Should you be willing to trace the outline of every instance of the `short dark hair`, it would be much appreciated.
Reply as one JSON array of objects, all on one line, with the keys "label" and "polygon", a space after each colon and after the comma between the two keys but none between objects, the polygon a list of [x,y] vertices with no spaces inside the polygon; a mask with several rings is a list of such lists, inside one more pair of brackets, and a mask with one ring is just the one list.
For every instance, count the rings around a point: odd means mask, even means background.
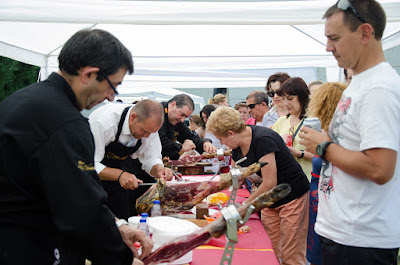
[{"label": "short dark hair", "polygon": [[277,72],[269,77],[266,86],[266,90],[268,90],[271,82],[275,82],[279,81],[281,85],[285,81],[290,78],[290,75],[284,72]]},{"label": "short dark hair", "polygon": [[174,101],[176,102],[176,106],[179,108],[181,108],[185,106],[189,106],[188,107],[192,112],[194,109],[194,104],[193,99],[189,96],[185,94],[179,94],[177,95],[176,95],[171,99],[168,102],[168,104]]},{"label": "short dark hair", "polygon": [[303,118],[305,116],[306,110],[308,106],[309,100],[309,95],[310,93],[308,87],[306,83],[302,78],[298,77],[294,77],[287,80],[282,84],[281,84],[280,88],[277,92],[278,96],[290,95],[294,95],[298,96],[299,100],[300,103],[302,107],[302,111],[299,118]]},{"label": "short dark hair", "polygon": [[[373,27],[375,39],[381,41],[383,34],[386,24],[386,15],[384,10],[378,2],[374,0],[348,0],[354,7],[360,15],[362,17],[367,21],[365,22],[369,24]],[[354,14],[353,12],[349,10],[343,11],[337,7],[338,2],[331,7],[324,13],[323,19],[326,19],[332,15],[339,12],[344,12],[343,23],[349,27],[352,32],[356,31],[357,29],[362,23]]]},{"label": "short dark hair", "polygon": [[250,98],[253,98],[255,102],[256,103],[260,103],[265,102],[268,106],[269,102],[269,98],[266,92],[258,90],[256,91],[252,91],[246,98],[246,100]]},{"label": "short dark hair", "polygon": [[[132,55],[128,49],[114,36],[110,33],[106,31],[98,29],[85,29],[77,32],[65,43],[58,57],[60,70],[64,71],[71,75],[78,75],[78,70],[86,66],[98,67],[106,77],[107,76],[114,74],[122,67],[126,67],[129,74],[133,74],[133,64]],[[98,75],[97,80],[101,81],[104,79],[103,75]]]}]

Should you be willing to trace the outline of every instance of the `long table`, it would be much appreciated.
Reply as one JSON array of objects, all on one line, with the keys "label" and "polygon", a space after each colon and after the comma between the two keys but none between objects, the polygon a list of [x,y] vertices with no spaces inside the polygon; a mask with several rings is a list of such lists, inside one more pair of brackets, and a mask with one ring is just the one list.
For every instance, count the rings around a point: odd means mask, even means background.
[{"label": "long table", "polygon": [[[280,265],[273,250],[272,243],[264,229],[258,214],[254,213],[245,224],[252,229],[247,233],[238,233],[238,242],[235,246],[232,262],[232,265],[257,264]],[[193,258],[189,265],[203,265],[208,264],[212,265],[219,264],[223,256],[223,254],[227,240],[224,236],[217,238],[213,238],[208,243],[193,250]],[[237,195],[236,202],[240,203],[250,196],[250,193],[245,189],[239,189]],[[210,179],[210,175],[206,175],[202,176],[183,176],[185,179],[201,181]],[[230,195],[229,189],[222,192],[224,192]],[[213,180],[217,181],[219,180],[218,176]]]}]

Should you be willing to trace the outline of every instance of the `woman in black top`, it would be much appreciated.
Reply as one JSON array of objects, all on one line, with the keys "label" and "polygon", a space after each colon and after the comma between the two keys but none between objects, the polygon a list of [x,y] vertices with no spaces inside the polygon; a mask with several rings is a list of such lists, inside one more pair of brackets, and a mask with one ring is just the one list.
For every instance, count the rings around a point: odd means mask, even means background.
[{"label": "woman in black top", "polygon": [[232,158],[235,162],[244,156],[248,159],[241,163],[241,166],[247,166],[257,161],[268,162],[268,165],[264,166],[258,174],[262,176],[262,182],[258,188],[244,203],[250,202],[261,194],[282,183],[287,183],[292,187],[292,192],[285,198],[275,203],[272,207],[262,210],[262,214],[261,218],[265,228],[273,244],[275,253],[282,264],[306,264],[306,257],[305,259],[308,218],[308,211],[307,213],[309,183],[305,174],[286,146],[280,135],[268,128],[260,126],[246,126],[239,112],[229,107],[220,107],[210,115],[207,125],[208,130],[214,134],[222,143],[233,149]]}]

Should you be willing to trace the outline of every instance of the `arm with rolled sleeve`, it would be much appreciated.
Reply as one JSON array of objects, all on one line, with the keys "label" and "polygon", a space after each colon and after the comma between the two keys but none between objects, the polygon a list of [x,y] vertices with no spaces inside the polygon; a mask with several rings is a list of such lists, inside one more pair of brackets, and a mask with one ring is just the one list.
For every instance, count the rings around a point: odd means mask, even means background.
[{"label": "arm with rolled sleeve", "polygon": [[57,228],[67,241],[71,242],[71,247],[87,253],[92,262],[99,264],[127,264],[132,262],[132,257],[125,251],[125,247],[120,234],[115,224],[114,217],[106,205],[107,196],[94,169],[94,144],[88,124],[82,121],[68,123],[51,135],[48,140],[34,153],[32,160],[40,172],[42,192],[49,204],[51,217]]},{"label": "arm with rolled sleeve", "polygon": [[192,132],[185,123],[181,123],[176,126],[176,130],[177,130],[179,134],[178,137],[178,141],[183,143],[186,139],[192,140],[193,142],[196,146],[196,151],[200,153],[201,155],[204,151],[203,147],[204,143],[205,142],[211,142],[209,141],[211,140],[202,138],[196,133],[192,133]]},{"label": "arm with rolled sleeve", "polygon": [[138,158],[142,165],[142,169],[147,172],[150,176],[151,169],[152,169],[154,165],[158,164],[163,165],[161,153],[162,150],[160,138],[158,132],[150,134],[149,138],[143,138],[142,140],[142,144],[140,147],[132,156],[133,159]]}]

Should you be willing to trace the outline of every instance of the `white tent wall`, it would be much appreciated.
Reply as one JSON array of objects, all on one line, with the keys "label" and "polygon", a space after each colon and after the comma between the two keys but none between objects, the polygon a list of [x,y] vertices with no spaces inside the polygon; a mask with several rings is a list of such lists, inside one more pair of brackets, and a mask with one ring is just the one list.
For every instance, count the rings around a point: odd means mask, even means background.
[{"label": "white tent wall", "polygon": [[[49,74],[58,68],[57,57],[62,46],[69,37],[78,30],[90,27],[108,30],[119,38],[133,53],[135,64],[135,75],[125,77],[123,86],[128,83],[132,90],[150,88],[160,90],[164,87],[180,89],[195,89],[202,88],[211,91],[215,87],[226,87],[243,91],[241,88],[263,88],[269,71],[280,69],[308,69],[313,76],[303,76],[306,80],[327,78],[322,81],[335,81],[342,78],[342,69],[338,68],[333,56],[325,51],[324,22],[321,15],[337,0],[311,0],[303,1],[267,0],[229,1],[223,0],[153,1],[59,0],[0,0],[0,55],[41,67],[41,78],[45,79]],[[388,23],[383,40],[384,49],[389,51],[400,44],[400,0],[378,0],[386,10]],[[399,65],[397,56],[394,63]],[[234,95],[235,100],[242,96]]]}]

